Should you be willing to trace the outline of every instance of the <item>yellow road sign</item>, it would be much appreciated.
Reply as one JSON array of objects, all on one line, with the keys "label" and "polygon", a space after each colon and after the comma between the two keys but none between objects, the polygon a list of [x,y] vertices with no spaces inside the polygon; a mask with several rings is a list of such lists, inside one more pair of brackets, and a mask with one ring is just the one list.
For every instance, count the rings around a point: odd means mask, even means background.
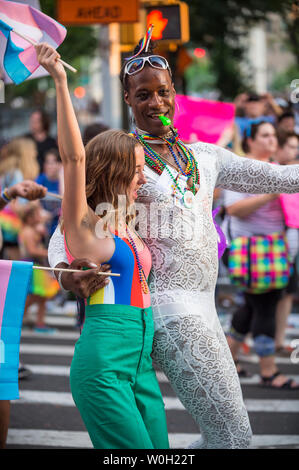
[{"label": "yellow road sign", "polygon": [[139,0],[62,0],[58,0],[57,5],[58,21],[65,25],[81,25],[103,23],[121,23],[138,22],[139,12]]}]

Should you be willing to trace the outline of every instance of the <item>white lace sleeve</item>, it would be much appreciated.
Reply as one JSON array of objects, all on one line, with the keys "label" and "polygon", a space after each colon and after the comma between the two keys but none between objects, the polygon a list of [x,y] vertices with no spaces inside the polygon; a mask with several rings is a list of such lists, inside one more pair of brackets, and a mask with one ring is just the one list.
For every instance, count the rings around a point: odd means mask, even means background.
[{"label": "white lace sleeve", "polygon": [[277,165],[256,160],[244,157],[240,157],[227,150],[217,146],[213,146],[217,154],[218,177],[216,185],[222,188],[238,192],[255,193],[295,193],[299,192],[299,165]]},{"label": "white lace sleeve", "polygon": [[55,231],[50,240],[48,248],[48,258],[49,264],[52,268],[56,266],[58,264],[63,262],[69,264],[65,251],[64,240],[63,235],[60,230],[59,226],[58,226]]}]

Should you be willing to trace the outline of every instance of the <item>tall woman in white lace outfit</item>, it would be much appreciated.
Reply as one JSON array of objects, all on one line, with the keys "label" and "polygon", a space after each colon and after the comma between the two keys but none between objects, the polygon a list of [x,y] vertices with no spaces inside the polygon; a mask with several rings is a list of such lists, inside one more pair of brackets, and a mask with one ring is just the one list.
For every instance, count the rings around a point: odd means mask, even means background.
[{"label": "tall woman in white lace outfit", "polygon": [[[183,175],[177,163],[185,170],[186,166],[179,155],[177,143],[172,146],[173,153],[163,138],[171,134],[172,125],[163,125],[158,115],[173,120],[175,105],[175,93],[168,64],[156,58],[152,51],[146,52],[142,51],[137,58],[126,61],[121,74],[125,101],[132,109],[136,123],[137,138],[148,133],[155,137],[148,146],[157,153],[165,169],[160,175],[150,166],[144,167],[147,181],[141,189],[139,199],[139,228],[152,253],[153,266],[149,281],[155,324],[153,359],[166,375],[178,397],[200,427],[201,438],[189,447],[196,448],[247,448],[251,442],[252,433],[235,366],[216,312],[214,298],[218,269],[217,236],[212,217],[213,190],[217,186],[241,192],[259,193],[268,192],[299,192],[299,165],[279,167],[239,157],[226,150],[210,144],[198,143],[189,146],[196,160],[200,176],[200,184],[191,209],[187,202],[182,202],[182,193],[193,184]],[[49,248],[49,259],[52,266],[65,261],[62,237],[56,232]]]}]

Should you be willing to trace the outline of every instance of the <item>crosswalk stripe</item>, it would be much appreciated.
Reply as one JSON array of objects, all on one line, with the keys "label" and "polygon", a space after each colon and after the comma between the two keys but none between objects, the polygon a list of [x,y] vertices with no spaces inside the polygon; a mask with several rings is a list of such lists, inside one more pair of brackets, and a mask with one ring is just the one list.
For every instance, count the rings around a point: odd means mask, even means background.
[{"label": "crosswalk stripe", "polygon": [[[51,430],[29,429],[9,429],[7,441],[7,445],[38,446],[44,446],[56,448],[58,447],[71,448],[92,448],[92,444],[87,432],[79,431],[61,431]],[[299,436],[295,435],[254,435],[250,448],[278,446],[299,446]],[[193,442],[200,438],[200,434],[190,433],[169,433],[170,448],[180,448],[185,449]]]},{"label": "crosswalk stripe", "polygon": [[[30,369],[33,373],[41,375],[62,376],[69,376],[70,372],[70,367],[65,366],[47,365],[26,364],[26,367]],[[251,377],[247,378],[240,378],[240,383],[246,385],[258,385],[260,382],[260,377],[257,373]],[[159,383],[169,383],[168,379],[163,372],[158,371],[156,374]],[[294,379],[297,382],[299,382],[299,375],[287,375],[286,373],[285,377]]]},{"label": "crosswalk stripe", "polygon": [[27,368],[35,374],[45,375],[58,376],[69,376],[70,374],[70,367],[66,366],[47,365],[43,365],[29,364],[26,363],[26,368]]},{"label": "crosswalk stripe", "polygon": [[31,445],[52,447],[77,448],[92,448],[92,444],[87,432],[73,431],[65,431],[30,429],[9,429],[7,439],[7,445]]},{"label": "crosswalk stripe", "polygon": [[[250,447],[252,449],[261,447],[282,446],[299,446],[299,435],[253,435]],[[196,441],[200,439],[200,434],[186,433],[170,433],[169,436],[170,448],[182,448],[186,449],[191,444]],[[190,448],[190,453],[192,450]]]},{"label": "crosswalk stripe", "polygon": [[[257,364],[259,363],[259,357],[256,355],[246,355],[240,354],[239,359],[240,361],[245,362]],[[278,364],[292,364],[291,359],[288,357],[276,357],[275,359],[275,363]]]},{"label": "crosswalk stripe", "polygon": [[[76,317],[70,316],[58,316],[54,315],[50,314],[52,315],[46,315],[46,320],[45,318],[46,324],[47,324],[54,327],[63,327],[61,326],[68,327],[77,328],[77,322]],[[292,337],[299,338],[299,328],[287,328],[286,331],[286,335]],[[250,337],[247,341],[247,343],[251,345],[252,343]]]},{"label": "crosswalk stripe", "polygon": [[73,356],[74,352],[74,346],[56,345],[52,345],[30,344],[21,344],[20,347],[20,353],[27,354],[51,355],[68,356]]},{"label": "crosswalk stripe", "polygon": [[[27,354],[35,354],[33,353],[44,355],[73,356],[74,352],[74,346],[56,345],[32,344],[20,344],[20,353]],[[255,363],[259,362],[258,356],[252,355],[248,356],[244,355],[240,355],[240,360],[244,362]],[[277,357],[275,361],[277,365],[278,364],[291,364],[291,358],[281,358]],[[48,338],[52,335],[48,335],[46,337]]]},{"label": "crosswalk stripe", "polygon": [[24,338],[45,338],[53,340],[76,340],[80,337],[79,332],[73,331],[57,331],[45,335],[44,333],[39,333],[32,330],[23,329],[22,332],[21,337]]},{"label": "crosswalk stripe", "polygon": [[299,328],[287,328],[286,331],[286,336],[290,336],[294,337],[299,338]]},{"label": "crosswalk stripe", "polygon": [[68,326],[75,327],[77,323],[77,321],[75,317],[68,317],[64,316],[60,317],[56,316],[46,315],[46,316],[45,320],[46,324],[53,326]]},{"label": "crosswalk stripe", "polygon": [[[14,400],[15,403],[25,404],[25,403],[53,405],[70,406],[75,406],[71,394],[72,393],[62,392],[39,391],[33,390],[20,390],[20,400]],[[256,399],[246,399],[244,400],[246,408],[249,412],[290,412],[288,413],[299,412],[299,400],[294,400]],[[166,410],[185,410],[185,409],[181,402],[175,397],[163,397]]]},{"label": "crosswalk stripe", "polygon": [[[26,368],[27,368],[33,372],[33,373],[42,375],[61,376],[69,376],[70,372],[70,367],[67,366],[51,365],[32,364],[26,363]],[[160,372],[156,372],[157,378],[160,383],[167,383],[169,382],[167,378],[164,373]]]}]

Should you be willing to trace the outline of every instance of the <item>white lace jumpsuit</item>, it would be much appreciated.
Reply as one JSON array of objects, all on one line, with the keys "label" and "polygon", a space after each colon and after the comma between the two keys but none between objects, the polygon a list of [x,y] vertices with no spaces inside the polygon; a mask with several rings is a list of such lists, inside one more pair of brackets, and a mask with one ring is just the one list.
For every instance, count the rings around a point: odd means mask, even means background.
[{"label": "white lace jumpsuit", "polygon": [[[137,203],[138,209],[139,232],[150,248],[153,260],[153,266],[149,280],[155,325],[155,332],[153,348],[153,359],[166,375],[179,399],[200,427],[201,437],[189,448],[248,448],[252,434],[247,412],[244,404],[239,380],[231,354],[215,308],[215,288],[218,270],[217,234],[212,217],[213,190],[216,186],[240,192],[261,193],[299,192],[299,165],[278,166],[238,156],[212,144],[198,143],[190,145],[198,162],[201,181],[192,209],[186,208],[181,201],[181,192],[173,193],[172,182],[166,170],[160,176],[148,167],[144,168],[147,182],[141,187]],[[62,261],[67,262],[62,235],[57,230],[49,244],[49,262],[52,267]],[[186,185],[186,178],[180,175],[179,182],[181,189]],[[176,172],[171,166],[170,170],[175,177]]]}]

